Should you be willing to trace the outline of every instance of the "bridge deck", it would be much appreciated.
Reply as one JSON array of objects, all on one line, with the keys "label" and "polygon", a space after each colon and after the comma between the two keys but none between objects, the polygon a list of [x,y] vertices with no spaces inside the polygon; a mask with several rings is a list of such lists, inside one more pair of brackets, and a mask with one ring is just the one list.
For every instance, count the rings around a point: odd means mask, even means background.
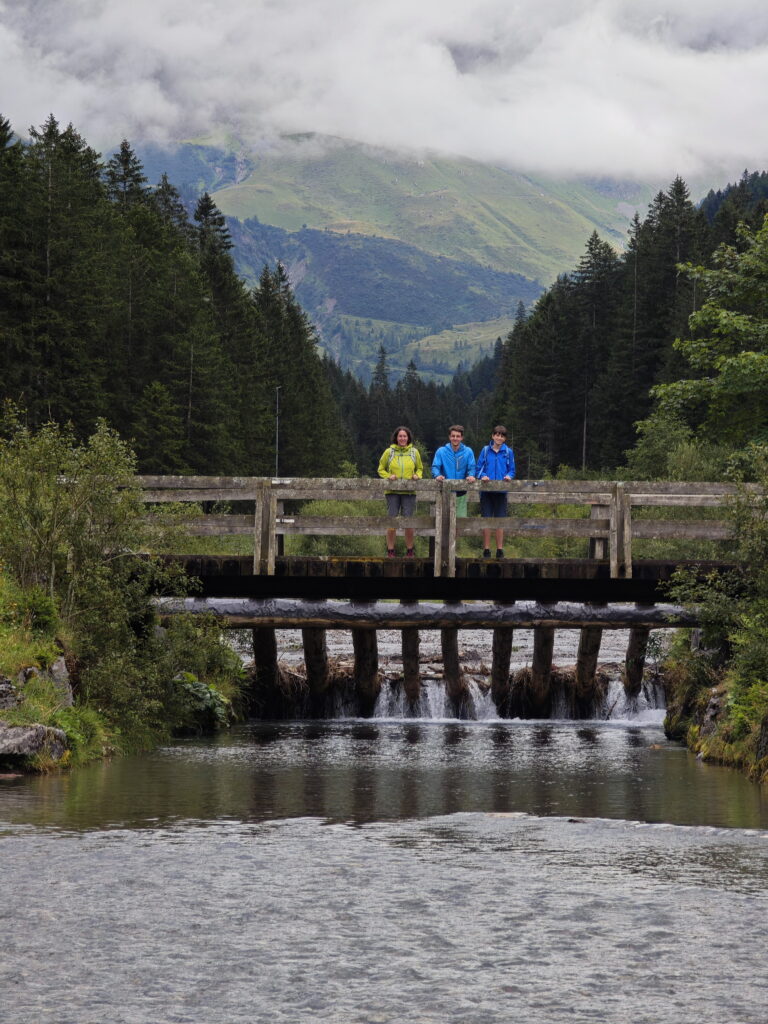
[{"label": "bridge deck", "polygon": [[[505,559],[501,560],[457,559],[455,577],[435,577],[431,559],[381,559],[354,557],[277,557],[274,575],[253,575],[250,557],[175,555],[167,558],[182,563],[189,574],[200,580],[200,597],[227,597],[374,600],[380,599],[458,601],[462,600],[511,601],[578,601],[590,603],[633,602],[646,605],[669,599],[666,585],[680,562],[646,560],[636,566],[631,578],[611,578],[608,561],[591,559]],[[689,562],[703,575],[715,568],[725,568],[727,562]]]}]

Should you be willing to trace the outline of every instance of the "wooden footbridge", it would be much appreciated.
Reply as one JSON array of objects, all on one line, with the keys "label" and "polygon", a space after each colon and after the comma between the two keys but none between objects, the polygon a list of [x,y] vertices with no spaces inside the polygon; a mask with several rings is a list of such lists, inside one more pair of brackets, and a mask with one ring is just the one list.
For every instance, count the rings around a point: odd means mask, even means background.
[{"label": "wooden footbridge", "polygon": [[[395,629],[402,631],[403,688],[414,707],[419,697],[419,630],[440,629],[446,690],[458,714],[465,696],[458,646],[458,629],[489,629],[494,632],[490,687],[498,708],[510,708],[510,661],[514,628],[534,629],[534,650],[523,697],[511,706],[544,716],[549,706],[555,629],[580,629],[580,640],[573,682],[575,697],[586,702],[595,692],[602,630],[630,630],[623,674],[628,694],[639,693],[650,630],[696,624],[695,612],[666,603],[664,585],[678,565],[691,564],[703,573],[727,563],[733,527],[722,516],[736,489],[723,484],[520,480],[503,483],[442,481],[398,482],[398,489],[417,492],[417,515],[409,520],[424,548],[420,558],[384,558],[384,532],[393,523],[384,514],[384,492],[393,485],[378,479],[293,479],[197,477],[139,477],[145,499],[155,515],[168,501],[184,507],[183,531],[208,553],[173,554],[200,583],[199,595],[188,599],[157,598],[161,614],[215,612],[228,627],[253,629],[256,676],[262,691],[281,686],[275,629],[300,628],[303,634],[307,690],[318,707],[331,685],[326,629],[351,630],[360,713],[371,714],[380,688],[376,630]],[[468,491],[471,512],[481,490],[508,490],[510,515],[491,524],[505,529],[507,558],[486,560],[470,551],[489,521],[476,515],[457,518],[455,496],[457,489]],[[350,537],[380,537],[382,557],[343,554]],[[336,554],[306,554],[308,537],[330,537]]]}]

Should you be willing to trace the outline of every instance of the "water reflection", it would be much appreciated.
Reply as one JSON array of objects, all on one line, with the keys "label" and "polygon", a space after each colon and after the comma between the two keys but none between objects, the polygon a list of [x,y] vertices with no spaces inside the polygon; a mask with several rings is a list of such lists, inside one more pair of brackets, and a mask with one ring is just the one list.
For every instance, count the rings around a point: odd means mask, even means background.
[{"label": "water reflection", "polygon": [[702,764],[680,747],[665,740],[660,729],[559,723],[496,723],[332,722],[253,724],[211,741],[187,740],[145,756],[94,765],[69,775],[0,780],[0,821],[76,829],[149,826],[182,820],[257,821],[305,816],[355,823],[437,816],[462,811],[478,811],[756,828],[768,827],[768,795],[734,771]]},{"label": "water reflection", "polygon": [[533,741],[536,746],[547,746],[550,744],[552,737],[552,730],[550,726],[534,727],[533,734]]},{"label": "water reflection", "polygon": [[412,745],[417,744],[422,741],[422,728],[417,725],[407,724],[404,729],[404,738],[407,743]]},{"label": "water reflection", "polygon": [[590,744],[595,745],[599,743],[599,733],[593,728],[582,728],[577,729],[577,737],[586,744]]}]

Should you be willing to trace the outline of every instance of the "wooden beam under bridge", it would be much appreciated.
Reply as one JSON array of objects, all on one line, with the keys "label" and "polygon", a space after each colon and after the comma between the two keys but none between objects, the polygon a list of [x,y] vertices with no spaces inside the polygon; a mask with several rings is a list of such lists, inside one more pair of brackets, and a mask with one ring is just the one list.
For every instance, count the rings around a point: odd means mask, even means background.
[{"label": "wooden beam under bridge", "polygon": [[641,627],[654,629],[696,626],[698,621],[697,611],[670,604],[640,605],[595,605],[571,602],[544,603],[529,601],[502,603],[476,601],[471,603],[406,603],[335,601],[308,601],[300,599],[192,598],[157,597],[153,599],[161,619],[178,614],[213,614],[221,619],[222,625],[234,628],[266,627],[271,628],[382,629],[442,629],[447,628],[478,629],[504,627],[515,628],[550,627],[572,629],[595,627],[606,629],[629,629]]}]

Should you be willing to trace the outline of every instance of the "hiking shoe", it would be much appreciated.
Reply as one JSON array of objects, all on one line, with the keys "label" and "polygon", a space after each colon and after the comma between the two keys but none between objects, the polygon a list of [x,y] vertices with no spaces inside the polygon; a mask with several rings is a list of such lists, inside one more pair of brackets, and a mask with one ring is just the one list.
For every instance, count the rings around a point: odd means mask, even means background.
[{"label": "hiking shoe", "polygon": [[394,558],[395,556],[395,549],[387,549],[387,558]]},{"label": "hiking shoe", "polygon": [[415,556],[415,552],[413,548],[407,548],[405,557],[408,558],[414,558]]},{"label": "hiking shoe", "polygon": [[500,559],[504,558],[504,550],[501,548],[497,548],[495,558]]},{"label": "hiking shoe", "polygon": [[490,549],[484,549],[481,557],[486,558],[490,558],[491,554]]}]

